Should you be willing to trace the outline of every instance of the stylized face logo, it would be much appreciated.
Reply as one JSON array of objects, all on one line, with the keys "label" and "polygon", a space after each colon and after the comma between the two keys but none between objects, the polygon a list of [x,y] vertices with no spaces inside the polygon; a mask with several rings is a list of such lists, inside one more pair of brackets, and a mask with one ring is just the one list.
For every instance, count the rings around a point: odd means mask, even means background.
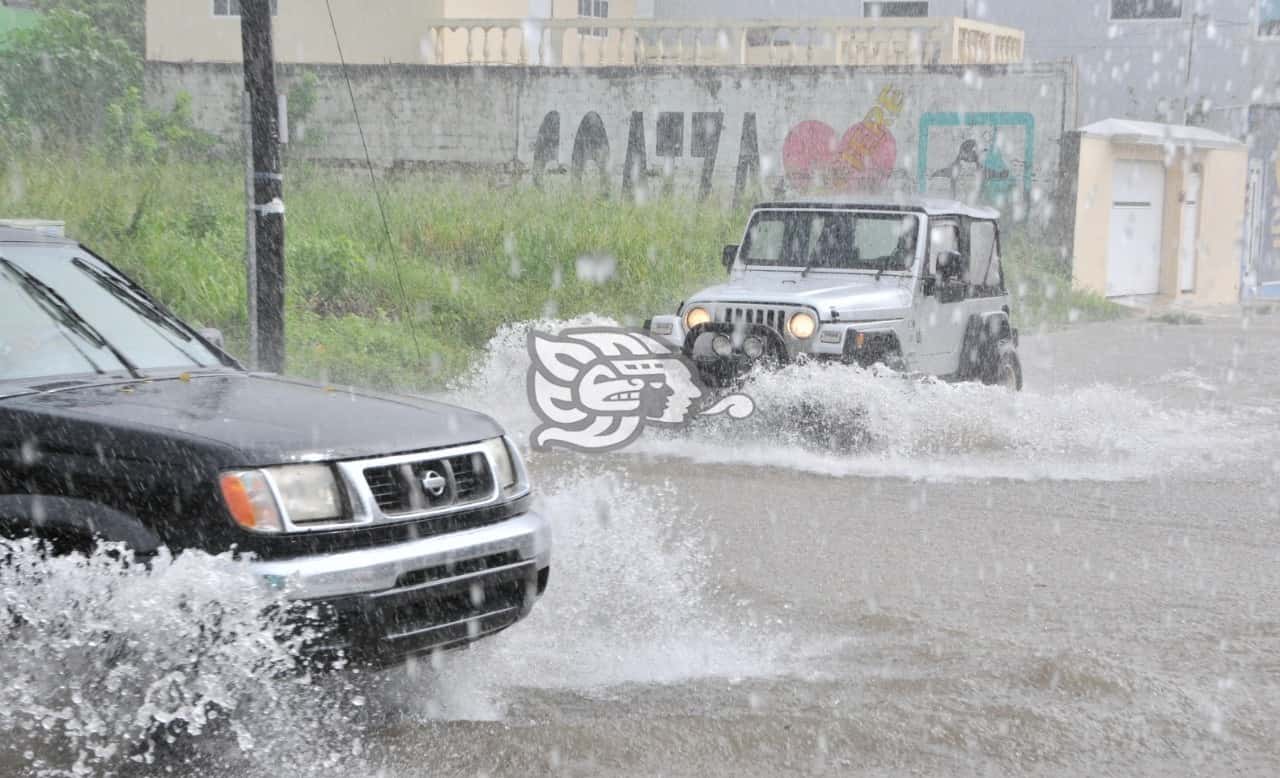
[{"label": "stylized face logo", "polygon": [[681,355],[642,333],[619,329],[592,328],[568,330],[555,335],[531,331],[527,345],[532,360],[528,384],[531,405],[544,423],[533,433],[532,442],[537,448],[555,445],[578,450],[602,451],[622,447],[637,438],[646,423],[667,426],[684,425],[696,414],[709,415],[727,412],[735,418],[744,418],[755,408],[748,397],[735,394],[702,412],[699,401],[708,396],[693,370]]}]

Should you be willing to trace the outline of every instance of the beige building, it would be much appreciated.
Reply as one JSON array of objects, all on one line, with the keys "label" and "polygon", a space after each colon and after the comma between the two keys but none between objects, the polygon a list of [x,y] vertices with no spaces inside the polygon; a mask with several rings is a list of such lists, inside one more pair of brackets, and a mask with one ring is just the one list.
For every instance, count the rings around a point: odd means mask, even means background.
[{"label": "beige building", "polygon": [[[1017,63],[1023,61],[1024,39],[1020,30],[953,17],[898,19],[857,18],[785,20],[655,20],[637,18],[638,0],[330,0],[344,58],[352,64],[495,64],[608,66],[646,64],[768,65],[773,64],[877,65]],[[241,60],[238,0],[146,0],[146,51],[149,62],[237,62]],[[338,47],[323,3],[316,0],[275,0],[275,53],[279,63],[337,63]]]},{"label": "beige building", "polygon": [[1118,300],[1145,303],[1213,304],[1237,302],[1240,292],[1240,258],[1247,169],[1247,146],[1229,137],[1199,128],[1110,119],[1081,128],[1073,258],[1074,284]]}]

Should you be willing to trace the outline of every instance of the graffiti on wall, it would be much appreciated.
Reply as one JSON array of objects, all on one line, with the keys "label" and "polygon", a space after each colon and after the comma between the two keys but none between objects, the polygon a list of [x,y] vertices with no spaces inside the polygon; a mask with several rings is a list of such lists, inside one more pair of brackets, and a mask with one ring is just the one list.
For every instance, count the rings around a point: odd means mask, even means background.
[{"label": "graffiti on wall", "polygon": [[811,119],[801,121],[790,129],[783,143],[782,158],[787,184],[793,190],[805,191],[818,189],[851,192],[873,192],[882,190],[894,172],[898,156],[897,143],[891,129],[903,111],[905,100],[903,92],[893,86],[886,86],[865,116],[838,137],[835,130],[823,121]]},{"label": "graffiti on wall", "polygon": [[[716,180],[729,178],[728,166],[721,156],[726,138],[738,137],[737,161],[732,165],[735,202],[755,193],[761,183],[780,194],[809,192],[882,193],[910,191],[1000,207],[1029,198],[1034,170],[1034,116],[1025,112],[929,112],[919,118],[916,156],[911,158],[892,131],[904,127],[905,92],[891,85],[883,88],[863,118],[840,135],[822,120],[806,119],[791,126],[781,144],[781,170],[763,183],[756,114],[744,111],[739,124],[722,111],[632,111],[626,122],[625,146],[610,138],[607,123],[597,111],[588,111],[566,128],[559,110],[545,113],[533,142],[530,175],[534,184],[543,187],[549,174],[564,174],[577,186],[615,194],[619,189],[617,160],[622,159],[620,193],[627,198],[673,193],[677,179],[696,183],[698,197],[709,198]],[[562,145],[568,153],[568,166],[561,166]],[[615,136],[623,129],[614,121]]]},{"label": "graffiti on wall", "polygon": [[[630,198],[651,186],[651,179],[659,180],[662,192],[670,194],[674,185],[675,161],[686,157],[685,128],[689,127],[687,157],[700,160],[699,198],[710,196],[725,127],[725,114],[721,112],[693,112],[665,111],[657,113],[655,126],[654,163],[649,162],[645,112],[635,111],[630,116],[622,179],[622,194]],[[557,165],[561,144],[561,114],[552,110],[544,116],[534,143],[531,177],[540,188],[549,172],[568,172],[576,186],[592,185],[607,193],[611,188],[609,173],[610,143],[604,122],[596,111],[590,111],[582,117],[574,133],[569,171],[561,171]],[[751,190],[761,174],[755,112],[743,113],[738,157],[736,162],[734,196],[736,200]]]},{"label": "graffiti on wall", "polygon": [[920,120],[917,168],[917,186],[920,193],[1002,207],[1015,197],[1027,202],[1030,196],[1034,169],[1034,117],[1029,113],[940,113],[925,113]]}]

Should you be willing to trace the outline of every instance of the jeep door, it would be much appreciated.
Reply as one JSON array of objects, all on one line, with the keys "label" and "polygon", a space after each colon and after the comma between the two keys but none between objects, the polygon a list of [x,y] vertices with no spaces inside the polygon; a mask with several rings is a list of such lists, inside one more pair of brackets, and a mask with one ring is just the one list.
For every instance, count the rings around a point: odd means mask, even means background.
[{"label": "jeep door", "polygon": [[964,224],[967,241],[966,254],[968,261],[965,277],[966,296],[965,305],[967,316],[979,316],[1000,311],[1007,303],[1007,293],[1005,289],[999,249],[998,229],[994,221],[973,219]]},{"label": "jeep door", "polygon": [[962,240],[961,223],[959,219],[944,218],[930,221],[928,244],[915,298],[915,312],[917,347],[912,370],[938,375],[948,375],[957,371],[967,315],[964,277],[944,279],[939,271],[939,258],[950,252],[960,252],[963,261],[966,241]]}]

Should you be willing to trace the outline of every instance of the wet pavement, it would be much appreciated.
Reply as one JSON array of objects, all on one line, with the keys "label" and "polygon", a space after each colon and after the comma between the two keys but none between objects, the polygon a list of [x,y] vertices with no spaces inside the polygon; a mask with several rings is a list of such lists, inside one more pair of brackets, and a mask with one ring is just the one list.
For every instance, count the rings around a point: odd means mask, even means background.
[{"label": "wet pavement", "polygon": [[[1231,311],[1181,326],[1136,319],[1023,338],[1027,391],[1047,430],[1059,430],[1101,405],[1138,422],[1123,430],[1130,442],[1049,432],[1050,445],[1025,445],[1021,438],[949,438],[937,445],[886,446],[848,458],[882,464],[873,477],[839,469],[838,455],[806,458],[779,444],[769,465],[729,444],[719,465],[714,440],[666,441],[643,452],[587,461],[543,454],[533,459],[561,534],[552,589],[532,618],[503,637],[448,660],[433,688],[441,700],[424,719],[400,721],[373,736],[391,775],[560,774],[574,775],[1041,774],[1275,774],[1280,771],[1280,382],[1280,315],[1250,317]],[[913,396],[912,413],[930,414],[936,405]],[[1007,403],[998,390],[982,390],[987,403]]]},{"label": "wet pavement", "polygon": [[[649,436],[631,450],[607,456],[534,454],[529,462],[557,536],[550,590],[529,619],[490,641],[375,678],[348,676],[314,682],[260,677],[255,697],[285,700],[236,735],[203,735],[196,753],[168,754],[152,765],[123,766],[124,774],[425,776],[456,775],[691,776],[864,775],[1272,775],[1280,773],[1280,348],[1280,313],[1245,317],[1233,310],[1181,325],[1138,319],[1023,336],[1025,392],[878,376],[838,369],[774,375],[750,386],[758,415],[742,423],[697,427],[678,436]],[[471,405],[490,409],[519,437],[533,426],[523,395],[522,332],[498,341],[463,393]],[[787,429],[796,401],[816,398],[832,436]],[[67,744],[46,743],[37,756],[49,759]],[[222,585],[198,568],[205,590]]]}]

